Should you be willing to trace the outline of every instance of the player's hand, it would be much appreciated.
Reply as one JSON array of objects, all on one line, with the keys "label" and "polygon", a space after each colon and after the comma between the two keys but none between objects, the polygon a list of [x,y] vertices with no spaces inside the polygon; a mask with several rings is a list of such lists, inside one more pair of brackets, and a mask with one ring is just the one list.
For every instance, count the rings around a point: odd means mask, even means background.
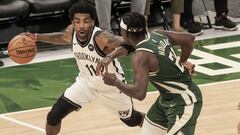
[{"label": "player's hand", "polygon": [[37,42],[36,33],[35,34],[28,32],[24,32],[19,35],[24,35],[29,37],[32,38],[36,43],[36,40]]},{"label": "player's hand", "polygon": [[103,74],[103,80],[105,84],[109,85],[113,85],[114,87],[114,84],[117,79],[116,75],[115,74],[106,72],[106,73]]},{"label": "player's hand", "polygon": [[188,69],[190,75],[194,75],[193,74],[195,71],[195,64],[190,63],[192,62],[185,61],[187,62],[183,62],[182,65]]},{"label": "player's hand", "polygon": [[108,71],[108,65],[112,62],[112,58],[110,57],[105,57],[105,58],[98,62],[96,68],[96,73],[99,77],[99,75],[103,75],[104,69],[107,73]]}]

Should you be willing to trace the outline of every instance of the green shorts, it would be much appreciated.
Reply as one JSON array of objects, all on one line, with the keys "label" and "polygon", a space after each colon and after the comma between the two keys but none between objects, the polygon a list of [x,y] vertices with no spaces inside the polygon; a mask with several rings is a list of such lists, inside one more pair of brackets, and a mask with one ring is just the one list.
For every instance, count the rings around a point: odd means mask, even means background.
[{"label": "green shorts", "polygon": [[176,98],[172,101],[168,101],[166,102],[161,99],[161,96],[159,96],[155,103],[152,105],[148,112],[146,116],[146,119],[150,122],[148,123],[153,123],[153,125],[160,127],[165,130],[166,130],[168,134],[174,135],[180,132],[181,132],[185,135],[193,135],[195,130],[197,119],[201,111],[202,106],[202,102],[200,101],[186,105],[180,104],[178,104],[178,99],[180,103],[181,102],[182,102],[181,96],[178,97],[180,98]]}]

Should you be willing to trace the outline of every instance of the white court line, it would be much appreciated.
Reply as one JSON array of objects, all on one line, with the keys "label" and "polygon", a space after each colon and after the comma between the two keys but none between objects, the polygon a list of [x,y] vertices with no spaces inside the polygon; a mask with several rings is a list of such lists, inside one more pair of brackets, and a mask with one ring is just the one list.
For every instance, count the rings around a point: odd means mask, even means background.
[{"label": "white court line", "polygon": [[[234,79],[236,80],[232,80],[224,81],[216,82],[204,84],[197,85],[200,87],[211,86],[211,85],[222,84],[227,83],[240,81],[240,79]],[[146,93],[148,94],[160,92],[156,90],[157,91],[153,91]]]},{"label": "white court line", "polygon": [[37,127],[38,126],[34,126],[30,124],[17,120],[7,117],[3,115],[1,115],[0,118],[13,122],[21,125],[35,129],[41,132],[44,132],[45,134],[45,129]]},{"label": "white court line", "polygon": [[[39,128],[41,127],[34,126],[30,124],[17,120],[7,117],[6,115],[15,114],[17,114],[27,112],[37,111],[42,110],[48,109],[51,107],[43,107],[45,108],[40,108],[28,110],[16,112],[7,113],[3,114],[0,114],[0,118],[16,123],[24,126],[32,128],[45,133],[45,129]],[[231,80],[218,82],[203,84],[197,85],[200,87],[208,86],[213,85],[227,83],[231,82],[235,82],[240,81],[240,79],[234,79],[236,80]],[[151,92],[146,93],[148,94],[159,93],[157,92],[159,91],[153,91]]]},{"label": "white court line", "polygon": [[[51,51],[50,55],[51,53],[50,57],[49,55],[46,56],[43,52],[44,56],[40,54],[42,54],[42,53],[38,53],[38,54],[34,60],[33,59],[32,63],[44,62],[46,61],[60,59],[73,58],[73,56],[69,51],[70,49],[65,50],[64,48],[63,50],[59,50],[60,52],[62,51],[65,53],[59,53],[58,51],[58,55],[51,54],[53,53]],[[28,112],[38,111],[48,109],[51,107],[43,107],[45,108],[41,108],[28,110],[21,111],[8,113],[2,114],[0,114],[0,118],[28,127],[35,129],[42,132],[45,132],[45,130],[41,128],[25,123],[8,117],[5,115],[18,114]],[[239,30],[232,32],[219,31],[209,30],[207,31],[212,31],[207,33],[209,33],[208,36],[206,31],[205,29],[205,34],[202,35],[204,36],[200,36],[196,37],[196,41],[198,40],[202,40],[206,39],[211,38],[221,37],[222,35],[227,36],[231,36],[240,33],[240,30]],[[14,66],[18,66],[18,64],[14,63],[9,59],[11,58],[4,58],[3,60],[5,64],[5,66],[0,68],[2,68]],[[206,86],[218,84],[226,83],[230,82],[239,81],[240,79],[238,79],[236,80],[226,81],[213,83],[198,85],[199,86]],[[157,93],[158,93],[158,91],[152,91],[154,92],[149,92],[146,94]],[[218,34],[221,33],[223,34]],[[65,52],[66,50],[66,54]]]},{"label": "white court line", "polygon": [[[52,108],[50,107],[52,106],[48,107],[33,109],[27,110],[15,112],[6,113],[0,114],[0,116],[4,116],[9,115],[22,113],[29,112],[38,111],[48,109]],[[210,83],[197,85],[200,87],[202,87],[209,86],[219,84],[227,83],[240,81],[240,79],[234,79],[236,80],[232,80],[224,81]],[[156,91],[147,92],[147,94],[156,93],[160,92],[156,90]]]},{"label": "white court line", "polygon": [[62,49],[55,51],[51,51],[41,52],[37,53],[35,57],[30,63],[24,64],[18,64],[14,62],[10,59],[10,57],[0,59],[4,62],[4,66],[0,68],[5,68],[9,67],[18,66],[27,65],[36,63],[52,61],[59,60],[68,59],[70,58],[74,58],[74,55],[72,53],[70,49]]},{"label": "white court line", "polygon": [[226,48],[229,48],[240,47],[240,41],[237,41],[235,42],[222,43],[218,44],[203,46],[203,47],[208,49],[211,50],[228,49]]},{"label": "white court line", "polygon": [[0,114],[0,116],[4,116],[9,115],[23,113],[28,112],[39,111],[51,108],[49,107],[43,107],[45,108],[40,108],[27,110],[15,112],[6,113]]},{"label": "white court line", "polygon": [[230,55],[230,56],[240,59],[240,54],[234,54]]}]

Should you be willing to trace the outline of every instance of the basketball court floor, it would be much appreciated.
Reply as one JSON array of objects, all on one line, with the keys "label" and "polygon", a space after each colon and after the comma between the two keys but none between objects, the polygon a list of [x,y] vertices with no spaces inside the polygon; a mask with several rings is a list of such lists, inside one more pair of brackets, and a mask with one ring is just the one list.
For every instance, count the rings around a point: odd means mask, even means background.
[{"label": "basketball court floor", "polygon": [[[57,98],[73,81],[77,73],[77,69],[74,65],[73,57],[69,49],[61,49],[49,51],[39,52],[34,60],[30,64],[24,65],[18,65],[14,63],[8,58],[4,58],[5,66],[0,68],[0,135],[45,135],[44,129],[46,116],[51,106]],[[196,135],[237,135],[236,127],[240,119],[240,110],[237,110],[237,106],[240,100],[240,30],[232,32],[209,30],[205,30],[205,33],[201,36],[196,37],[195,47],[191,57],[190,61],[196,64],[196,72],[192,79],[199,85],[203,94],[203,108],[197,123],[196,131]],[[61,135],[125,135],[139,135],[140,131],[139,127],[131,128],[126,126],[116,117],[98,103],[92,103],[88,106],[84,107],[79,111],[71,114],[63,120]],[[154,91],[154,87],[149,86],[150,91],[145,100],[141,102],[134,100],[136,109],[146,112],[151,105],[156,99],[158,92]],[[125,71],[131,83],[131,70],[129,58],[124,58],[120,60],[124,65]]]}]

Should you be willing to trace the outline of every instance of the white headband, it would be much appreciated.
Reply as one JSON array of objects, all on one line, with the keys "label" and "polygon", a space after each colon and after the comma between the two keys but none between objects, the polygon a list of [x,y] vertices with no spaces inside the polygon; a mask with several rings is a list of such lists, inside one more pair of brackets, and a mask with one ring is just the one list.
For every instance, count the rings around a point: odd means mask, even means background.
[{"label": "white headband", "polygon": [[128,29],[127,30],[127,25],[123,22],[123,18],[122,20],[121,18],[120,27],[127,31],[132,32],[140,32],[144,30],[141,28],[132,28],[132,27]]},{"label": "white headband", "polygon": [[121,19],[120,26],[122,28],[125,30],[127,30],[127,26],[123,21],[123,19]]}]

